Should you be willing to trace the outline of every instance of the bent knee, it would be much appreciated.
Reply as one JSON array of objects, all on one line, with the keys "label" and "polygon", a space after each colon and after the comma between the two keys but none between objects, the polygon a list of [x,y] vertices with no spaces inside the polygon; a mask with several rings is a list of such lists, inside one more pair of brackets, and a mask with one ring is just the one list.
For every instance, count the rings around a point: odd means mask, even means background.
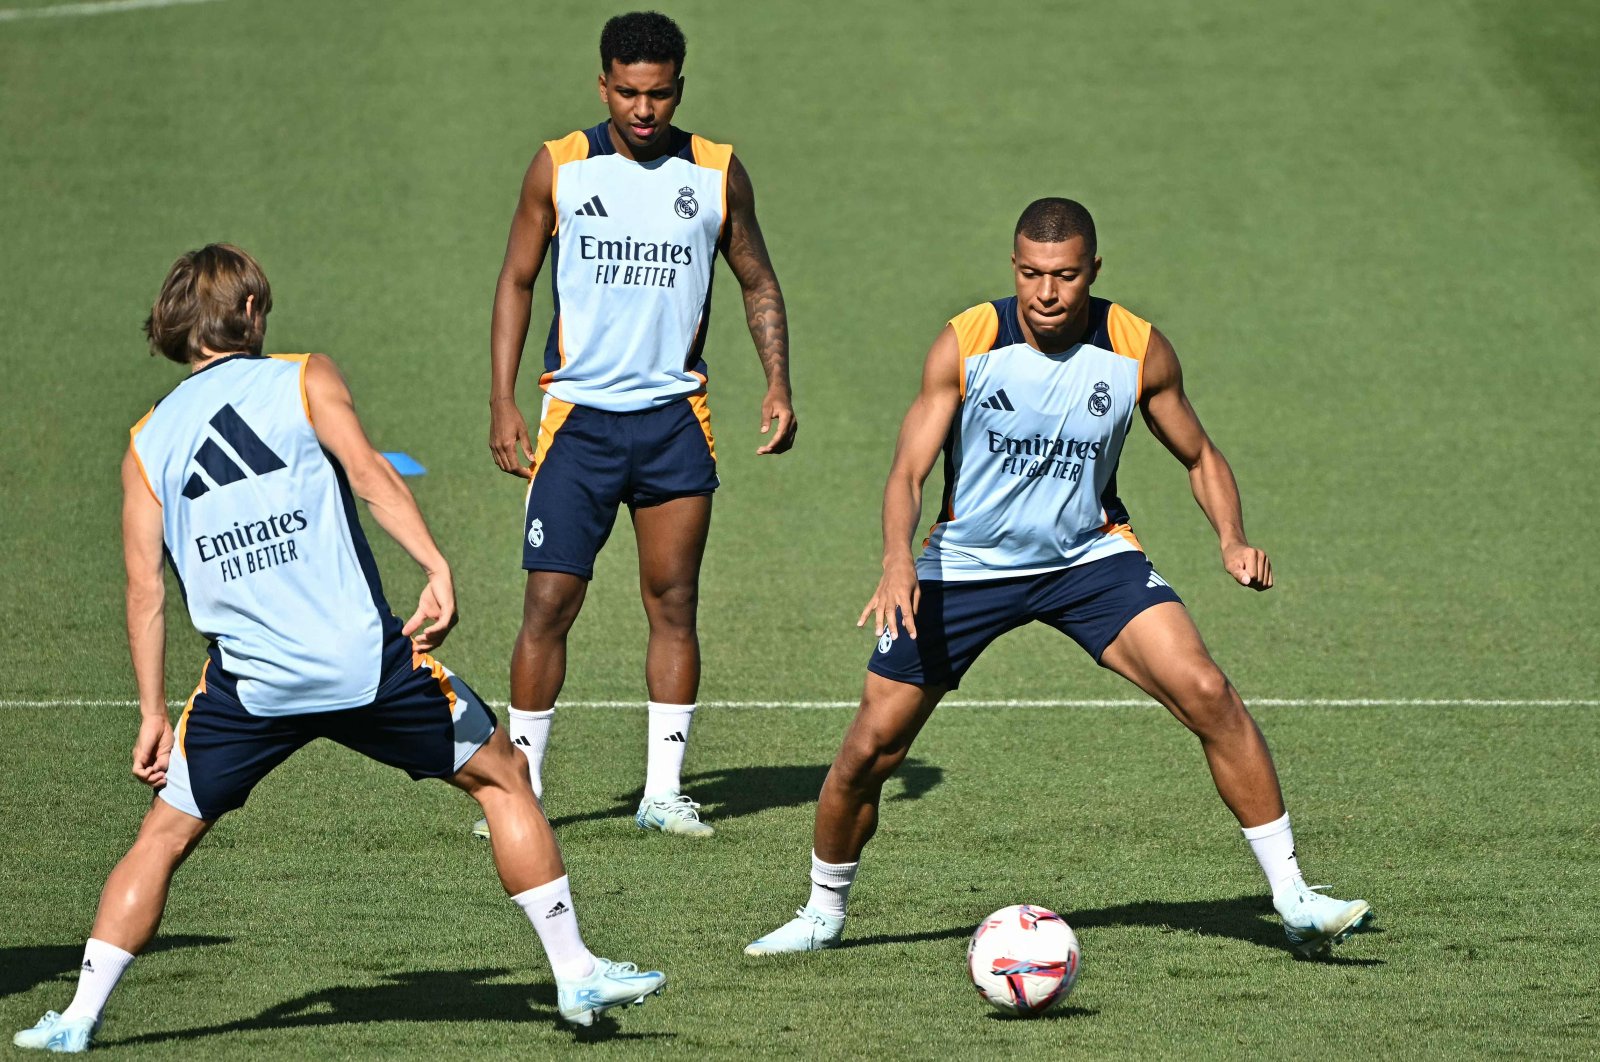
[{"label": "bent knee", "polygon": [[1212,666],[1196,670],[1175,693],[1174,699],[1177,715],[1192,729],[1202,731],[1231,727],[1247,717],[1242,702],[1232,684],[1220,670]]}]

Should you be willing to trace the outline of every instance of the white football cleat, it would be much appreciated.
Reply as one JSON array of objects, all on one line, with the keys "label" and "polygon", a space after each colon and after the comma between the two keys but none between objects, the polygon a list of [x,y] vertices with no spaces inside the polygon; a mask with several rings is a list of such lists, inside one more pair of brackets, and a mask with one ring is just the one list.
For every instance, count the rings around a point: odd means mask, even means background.
[{"label": "white football cleat", "polygon": [[1333,944],[1340,942],[1373,920],[1373,912],[1365,900],[1342,901],[1319,893],[1330,886],[1310,887],[1298,881],[1292,888],[1274,899],[1274,905],[1282,918],[1285,934],[1297,951],[1306,957],[1327,953]]},{"label": "white football cleat", "polygon": [[839,945],[845,920],[844,916],[830,916],[808,905],[797,911],[795,918],[748,945],[744,950],[745,955],[757,956],[825,950]]}]

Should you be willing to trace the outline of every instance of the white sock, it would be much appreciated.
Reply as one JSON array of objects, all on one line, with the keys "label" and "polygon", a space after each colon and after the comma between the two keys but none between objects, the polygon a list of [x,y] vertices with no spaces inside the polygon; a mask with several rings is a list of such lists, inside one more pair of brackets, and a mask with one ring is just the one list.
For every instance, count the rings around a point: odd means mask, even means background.
[{"label": "white sock", "polygon": [[810,877],[812,885],[808,906],[828,915],[841,918],[845,916],[848,895],[859,866],[859,862],[836,864],[824,862],[813,851]]},{"label": "white sock", "polygon": [[1281,894],[1303,879],[1296,857],[1295,846],[1289,817],[1287,813],[1272,822],[1242,830],[1268,880],[1275,899]]},{"label": "white sock", "polygon": [[525,711],[510,707],[509,712],[509,734],[512,744],[524,754],[528,761],[530,780],[536,796],[542,799],[542,766],[548,741],[554,709],[539,711]]},{"label": "white sock", "polygon": [[74,998],[62,1015],[63,1020],[76,1020],[86,1018],[99,1019],[109,997],[135,955],[101,940],[90,938],[86,943],[80,976]]},{"label": "white sock", "polygon": [[581,939],[570,890],[569,877],[564,876],[511,897],[533,924],[556,977],[564,979],[584,978],[596,968],[594,958]]},{"label": "white sock", "polygon": [[681,785],[681,771],[695,705],[674,705],[649,701],[648,706],[649,719],[648,730],[647,774],[643,795],[650,797],[678,793]]}]

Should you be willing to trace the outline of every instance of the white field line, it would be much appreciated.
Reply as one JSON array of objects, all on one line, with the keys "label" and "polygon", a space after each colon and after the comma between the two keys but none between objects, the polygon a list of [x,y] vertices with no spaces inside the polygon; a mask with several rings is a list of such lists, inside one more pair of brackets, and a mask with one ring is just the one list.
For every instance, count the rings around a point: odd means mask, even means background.
[{"label": "white field line", "polygon": [[42,18],[77,18],[145,9],[215,2],[217,0],[94,0],[94,2],[68,3],[36,8],[0,8],[0,22]]},{"label": "white field line", "polygon": [[[1600,699],[1562,698],[1552,699],[1421,698],[1249,698],[1246,704],[1257,707],[1329,708],[1403,707],[1412,708],[1482,707],[1489,708],[1506,707],[1521,708],[1600,707]],[[940,705],[947,708],[1055,708],[1078,709],[1111,708],[1154,708],[1155,702],[1145,699],[1057,699],[949,700]],[[854,708],[858,701],[794,700],[723,700],[699,702],[701,708],[818,709]],[[0,699],[0,709],[87,707],[132,709],[138,706],[132,699],[68,699]],[[593,700],[560,702],[562,708],[621,709],[645,707],[642,700]],[[181,706],[185,701],[168,701],[169,707]]]}]

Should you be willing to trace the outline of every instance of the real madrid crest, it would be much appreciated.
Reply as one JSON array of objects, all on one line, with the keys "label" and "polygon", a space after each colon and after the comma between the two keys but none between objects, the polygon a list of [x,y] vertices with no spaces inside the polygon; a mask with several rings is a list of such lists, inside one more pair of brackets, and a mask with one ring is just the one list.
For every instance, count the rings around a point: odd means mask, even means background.
[{"label": "real madrid crest", "polygon": [[1112,401],[1110,393],[1110,385],[1104,381],[1093,384],[1093,393],[1088,397],[1087,405],[1089,412],[1093,415],[1099,417],[1106,415],[1112,407]]},{"label": "real madrid crest", "polygon": [[674,204],[675,211],[682,219],[693,219],[698,213],[699,205],[694,196],[694,189],[690,187],[684,187],[679,190],[679,194]]}]

